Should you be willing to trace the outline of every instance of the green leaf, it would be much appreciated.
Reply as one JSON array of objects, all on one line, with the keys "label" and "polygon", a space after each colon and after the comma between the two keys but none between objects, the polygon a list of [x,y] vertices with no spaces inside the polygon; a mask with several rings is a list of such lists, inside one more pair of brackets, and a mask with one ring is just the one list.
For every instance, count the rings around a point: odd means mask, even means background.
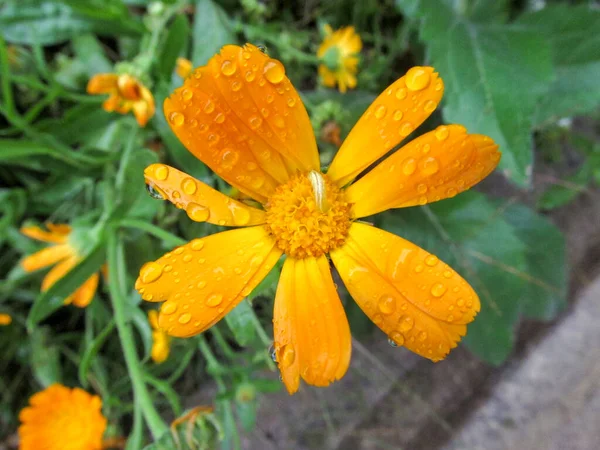
[{"label": "green leaf", "polygon": [[49,329],[46,327],[41,327],[34,330],[30,335],[31,355],[31,368],[36,381],[44,388],[52,384],[61,382],[62,377],[60,361],[60,353],[56,346],[49,343],[50,338]]},{"label": "green leaf", "polygon": [[237,342],[241,346],[246,346],[255,338],[255,331],[253,319],[254,312],[249,302],[243,299],[232,311],[225,316],[226,323],[232,332]]},{"label": "green leaf", "polygon": [[84,66],[89,77],[90,77],[98,73],[108,73],[113,72],[113,66],[109,59],[105,56],[103,47],[96,37],[92,34],[82,34],[74,37],[72,43],[75,54],[77,58]]},{"label": "green leaf", "polygon": [[550,51],[547,41],[538,33],[519,26],[474,23],[457,14],[444,2],[420,1],[418,15],[422,20],[420,32],[421,39],[427,44],[431,62],[445,81],[446,94],[443,114],[446,121],[465,125],[470,132],[489,135],[497,142],[503,155],[499,165],[509,179],[521,187],[530,185],[533,159],[531,131],[538,102],[547,91],[553,76]]},{"label": "green leaf", "polygon": [[537,201],[537,208],[544,210],[549,210],[557,208],[568,203],[578,195],[586,190],[587,185],[592,179],[592,169],[590,165],[584,164],[580,170],[575,174],[559,184],[556,184],[547,189]]},{"label": "green leaf", "polygon": [[7,231],[11,226],[15,226],[22,216],[25,211],[26,205],[26,195],[24,190],[14,188],[16,189],[0,189],[0,212],[2,213],[0,216],[0,246],[7,237]]},{"label": "green leaf", "polygon": [[193,47],[192,60],[195,66],[205,65],[214,54],[218,53],[221,47],[227,44],[236,44],[235,36],[231,30],[231,25],[227,16],[221,7],[211,0],[196,0],[195,19],[193,29]]},{"label": "green leaf", "polygon": [[8,42],[27,45],[51,45],[63,42],[84,32],[94,32],[106,35],[137,35],[143,31],[143,25],[124,15],[127,9],[108,8],[106,4],[116,2],[108,2],[95,6],[83,4],[86,2],[67,0],[63,1],[55,0],[8,0],[0,12],[0,32]]},{"label": "green leaf", "polygon": [[111,320],[100,333],[89,342],[87,343],[79,364],[78,375],[79,381],[83,387],[89,386],[87,375],[89,369],[101,348],[114,329],[115,325],[114,319]]},{"label": "green leaf", "polygon": [[536,126],[563,117],[587,112],[596,108],[600,103],[600,90],[598,86],[600,74],[600,11],[596,8],[589,7],[585,5],[574,6],[563,4],[551,4],[540,10],[523,14],[515,22],[524,28],[538,33],[550,43],[557,75],[548,92],[540,101],[535,119]]},{"label": "green leaf", "polygon": [[162,47],[161,54],[159,58],[158,65],[159,75],[166,80],[170,80],[175,68],[178,56],[182,55],[187,43],[190,32],[190,26],[187,17],[183,14],[177,16],[173,21],[168,30],[166,39]]},{"label": "green leaf", "polygon": [[39,294],[31,308],[26,323],[28,330],[32,331],[36,325],[64,305],[64,300],[71,294],[77,290],[90,276],[99,271],[105,260],[105,252],[102,243],[98,243],[73,269],[60,279],[46,291]]},{"label": "green leaf", "polygon": [[[383,214],[383,227],[411,241],[437,255],[461,274],[474,288],[481,300],[481,310],[474,322],[470,324],[464,342],[476,354],[483,359],[494,364],[500,364],[508,357],[514,342],[514,330],[522,311],[533,317],[549,318],[563,305],[566,280],[557,274],[564,270],[564,259],[559,258],[564,249],[564,241],[560,232],[523,206],[497,206],[486,199],[484,195],[469,191],[453,199],[442,201],[423,208],[411,208]],[[527,227],[527,221],[540,227],[540,234],[532,227]],[[553,257],[542,257],[546,253]]]}]

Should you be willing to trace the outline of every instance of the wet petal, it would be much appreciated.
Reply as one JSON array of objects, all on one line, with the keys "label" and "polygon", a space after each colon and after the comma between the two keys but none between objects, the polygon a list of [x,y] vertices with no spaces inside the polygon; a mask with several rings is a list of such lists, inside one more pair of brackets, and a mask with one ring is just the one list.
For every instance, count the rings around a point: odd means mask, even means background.
[{"label": "wet petal", "polygon": [[261,224],[265,222],[265,212],[247,205],[241,202],[234,200],[203,183],[172,167],[161,164],[154,164],[147,167],[144,172],[146,183],[161,195],[179,208],[184,209],[191,219],[198,222],[205,222],[226,226],[244,226]]},{"label": "wet petal", "polygon": [[78,258],[74,255],[69,255],[68,259],[65,259],[58,264],[49,271],[47,275],[43,279],[41,288],[42,292],[47,290],[74,267],[76,265]]},{"label": "wet petal", "polygon": [[353,128],[335,157],[327,173],[334,180],[341,186],[346,185],[370,165],[394,147],[411,133],[435,110],[443,95],[443,84],[441,79],[432,67],[414,67],[408,71],[406,75],[389,86],[369,107]]},{"label": "wet petal", "polygon": [[284,264],[275,299],[274,314],[274,329],[275,349],[279,368],[288,392],[292,394],[298,390],[300,376],[309,384],[319,386],[326,386],[344,375],[348,368],[351,352],[351,337],[348,323],[344,310],[333,282],[328,262],[325,256],[300,259],[287,258]]},{"label": "wet petal", "polygon": [[36,226],[28,226],[20,228],[20,232],[24,235],[30,238],[45,242],[61,244],[66,243],[68,238],[68,232],[64,233],[65,229],[63,227],[59,230],[53,230],[52,225],[48,224],[47,226],[50,231],[46,231]]},{"label": "wet petal", "polygon": [[499,162],[501,155],[497,146],[491,138],[480,135],[468,135],[465,128],[459,125],[442,126],[412,141],[393,154],[348,188],[346,192],[348,201],[355,204],[353,208],[354,217],[364,217],[387,209],[421,205],[452,197],[476,184],[492,172]]},{"label": "wet petal", "polygon": [[98,94],[109,93],[113,91],[116,91],[117,87],[118,75],[110,73],[105,73],[94,75],[89,81],[87,87],[87,92],[90,94]]},{"label": "wet petal", "polygon": [[247,43],[245,47],[231,46],[223,47],[220,54],[213,57],[205,67],[198,68],[164,103],[165,114],[175,134],[188,149],[230,184],[259,201],[265,201],[277,185],[284,182],[297,171],[305,172],[320,169],[316,143],[307,113],[297,93],[285,75],[285,71],[280,62],[270,58],[255,47]]},{"label": "wet petal", "polygon": [[99,276],[97,272],[90,277],[77,289],[73,295],[72,302],[75,306],[82,308],[88,306],[93,299],[96,292],[99,280]]},{"label": "wet petal", "polygon": [[26,257],[21,261],[21,265],[26,272],[32,272],[51,265],[72,255],[72,250],[70,246],[66,244],[62,244],[45,248],[33,254]]},{"label": "wet petal", "polygon": [[360,223],[353,223],[346,244],[331,253],[331,257],[350,294],[369,318],[397,344],[434,361],[442,360],[466,333],[466,325],[473,320],[480,308],[478,296],[464,279],[447,265],[431,254],[408,241],[379,229]]},{"label": "wet petal", "polygon": [[146,301],[158,301],[169,300],[162,304],[159,317],[159,326],[173,336],[188,337],[202,332],[217,322],[251,292],[273,267],[281,255],[280,251],[262,226],[258,226],[227,231],[192,241],[167,253],[156,261],[145,264],[141,269],[135,287]]}]

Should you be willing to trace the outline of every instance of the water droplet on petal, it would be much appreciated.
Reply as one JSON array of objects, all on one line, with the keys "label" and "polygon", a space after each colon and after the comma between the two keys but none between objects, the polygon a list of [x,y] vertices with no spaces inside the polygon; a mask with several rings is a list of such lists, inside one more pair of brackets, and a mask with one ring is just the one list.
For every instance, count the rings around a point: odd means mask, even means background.
[{"label": "water droplet on petal", "polygon": [[199,222],[203,222],[209,219],[210,213],[209,209],[201,205],[192,202],[187,205],[186,211],[187,215],[194,221]]},{"label": "water droplet on petal", "polygon": [[223,296],[220,294],[213,294],[208,297],[206,301],[206,305],[210,307],[215,307],[221,304],[222,302]]},{"label": "water droplet on petal", "polygon": [[428,201],[426,196],[421,196],[420,198],[419,196],[418,203],[420,205],[426,205]]},{"label": "water droplet on petal", "polygon": [[248,224],[250,220],[250,213],[247,209],[239,207],[232,210],[233,217],[233,220],[235,224],[235,225],[242,226]]},{"label": "water droplet on petal", "polygon": [[465,302],[464,299],[460,298],[456,301],[457,306],[461,307],[463,306]]},{"label": "water droplet on petal", "polygon": [[396,343],[390,336],[388,339],[388,344],[393,347],[398,347],[398,343],[397,345]]},{"label": "water droplet on petal", "polygon": [[255,79],[256,75],[254,71],[250,70],[246,72],[245,77],[246,81],[251,82]]},{"label": "water droplet on petal", "polygon": [[195,251],[199,251],[200,250],[204,247],[204,243],[202,239],[193,239],[190,244],[190,248]]},{"label": "water droplet on petal", "polygon": [[390,295],[385,294],[380,297],[378,302],[378,306],[381,313],[388,315],[394,312],[396,308],[396,301],[394,297]]},{"label": "water droplet on petal", "polygon": [[426,175],[431,175],[437,173],[439,170],[439,161],[435,158],[430,156],[420,160],[419,165],[421,172]]},{"label": "water droplet on petal", "polygon": [[193,91],[189,89],[184,89],[182,92],[181,96],[184,102],[188,102],[192,99],[193,95]]},{"label": "water droplet on petal", "polygon": [[452,198],[456,196],[457,194],[457,190],[454,188],[449,188],[447,191],[447,196],[450,198]]},{"label": "water droplet on petal", "polygon": [[225,115],[222,113],[218,113],[215,117],[214,121],[217,123],[221,124],[222,123],[225,121]]},{"label": "water droplet on petal", "polygon": [[399,88],[396,92],[396,98],[399,100],[406,98],[407,94],[407,90],[404,88]]},{"label": "water droplet on petal", "polygon": [[264,64],[263,74],[269,83],[277,84],[284,80],[285,74],[285,70],[283,66],[279,61],[271,59]]},{"label": "water droplet on petal", "polygon": [[151,184],[146,184],[146,189],[149,194],[152,198],[157,199],[164,200],[165,197],[162,195],[160,190],[153,185]]},{"label": "water droplet on petal", "polygon": [[295,353],[294,349],[290,346],[287,345],[283,347],[281,362],[283,368],[286,368],[290,366],[294,363],[295,357]]},{"label": "water droplet on petal", "polygon": [[399,134],[404,137],[409,136],[407,135],[411,134],[414,129],[412,124],[407,122],[403,124],[402,124],[399,130]]},{"label": "water droplet on petal", "polygon": [[182,183],[181,187],[183,191],[184,192],[188,195],[192,195],[196,192],[197,188],[196,181],[191,178],[185,178]]},{"label": "water droplet on petal", "polygon": [[192,256],[191,254],[187,254],[183,256],[182,260],[185,262],[190,262],[192,260]]},{"label": "water droplet on petal", "polygon": [[449,129],[445,126],[439,126],[434,133],[436,137],[439,141],[442,141],[448,138],[449,134]]},{"label": "water droplet on petal", "polygon": [[179,127],[179,126],[183,125],[185,119],[183,115],[184,114],[182,114],[178,112],[173,112],[169,115],[169,119],[171,123],[175,126]]},{"label": "water droplet on petal", "polygon": [[250,128],[251,127],[252,129],[256,129],[260,127],[262,123],[262,119],[261,118],[257,116],[254,116],[249,119]]},{"label": "water droplet on petal", "polygon": [[248,162],[246,165],[246,167],[249,171],[253,171],[257,169],[258,165],[256,163],[252,162]]},{"label": "water droplet on petal", "polygon": [[273,118],[273,122],[276,127],[280,128],[284,128],[285,126],[285,120],[279,115],[275,115]]},{"label": "water droplet on petal", "polygon": [[203,289],[205,286],[206,288],[207,282],[204,280],[202,280],[198,282],[196,286],[199,289]]},{"label": "water droplet on petal", "polygon": [[224,60],[221,66],[221,72],[226,76],[231,76],[236,72],[237,68],[237,67],[236,63],[229,60]]},{"label": "water droplet on petal", "polygon": [[374,115],[376,119],[380,119],[384,117],[387,111],[387,108],[383,105],[379,105],[375,110]]},{"label": "water droplet on petal", "polygon": [[269,53],[268,52],[268,50],[266,46],[264,45],[257,45],[258,50],[265,54]]},{"label": "water droplet on petal", "polygon": [[215,108],[215,104],[210,100],[208,100],[203,109],[204,112],[208,114],[212,113],[213,112]]},{"label": "water droplet on petal", "polygon": [[155,178],[162,181],[166,179],[168,177],[169,171],[168,167],[164,165],[160,164],[155,166],[154,174]]},{"label": "water droplet on petal", "polygon": [[417,192],[421,194],[423,194],[427,192],[428,188],[425,184],[422,183],[417,186]]},{"label": "water droplet on petal", "polygon": [[414,319],[411,317],[406,315],[401,317],[399,323],[399,328],[402,333],[409,331],[414,327]]},{"label": "water droplet on petal", "polygon": [[417,166],[416,160],[413,158],[407,158],[402,164],[402,172],[406,175],[410,175],[414,173],[416,169],[416,164]]},{"label": "water droplet on petal", "polygon": [[271,344],[271,345],[269,348],[269,353],[272,361],[276,363],[277,363],[277,358],[276,351],[274,345],[275,344]]},{"label": "water droplet on petal", "polygon": [[236,80],[231,84],[231,87],[234,92],[235,92],[239,91],[242,87],[242,83],[240,81]]},{"label": "water droplet on petal", "polygon": [[181,324],[186,324],[190,322],[191,318],[191,314],[189,313],[184,313],[179,316],[178,321]]},{"label": "water droplet on petal", "polygon": [[177,303],[175,302],[165,302],[162,306],[161,311],[160,309],[161,314],[168,315],[173,314],[177,309]]},{"label": "water droplet on petal", "polygon": [[426,102],[424,106],[424,111],[428,113],[430,113],[434,111],[437,107],[437,103],[431,100],[430,100]]},{"label": "water droplet on petal", "polygon": [[406,87],[412,91],[419,91],[425,89],[429,85],[430,81],[430,73],[422,67],[413,67],[406,73],[405,78]]},{"label": "water droplet on petal", "polygon": [[431,294],[435,297],[439,297],[443,296],[447,289],[446,286],[440,283],[437,283],[432,286],[431,290]]},{"label": "water droplet on petal", "polygon": [[289,98],[287,101],[287,105],[290,107],[294,107],[296,103],[296,100],[293,98]]},{"label": "water droplet on petal", "polygon": [[424,266],[421,264],[419,264],[415,266],[414,270],[416,273],[420,273],[424,270]]},{"label": "water droplet on petal", "polygon": [[221,153],[222,167],[226,170],[231,170],[237,163],[239,159],[239,153],[236,151],[229,148],[225,148]]},{"label": "water droplet on petal", "polygon": [[397,121],[401,120],[403,116],[403,112],[400,110],[396,110],[393,115],[393,118],[396,122]]},{"label": "water droplet on petal", "polygon": [[430,254],[425,259],[425,264],[426,264],[431,267],[435,266],[439,261],[439,260],[436,255]]},{"label": "water droplet on petal", "polygon": [[163,272],[163,266],[160,265],[154,262],[149,262],[142,267],[140,271],[140,278],[143,283],[150,283],[155,281],[159,279]]},{"label": "water droplet on petal", "polygon": [[419,333],[418,337],[419,341],[423,342],[424,341],[427,339],[427,333],[424,331],[423,331]]},{"label": "water droplet on petal", "polygon": [[390,335],[388,339],[388,343],[394,347],[400,346],[404,344],[405,340],[404,336],[400,333],[399,332],[395,332]]}]

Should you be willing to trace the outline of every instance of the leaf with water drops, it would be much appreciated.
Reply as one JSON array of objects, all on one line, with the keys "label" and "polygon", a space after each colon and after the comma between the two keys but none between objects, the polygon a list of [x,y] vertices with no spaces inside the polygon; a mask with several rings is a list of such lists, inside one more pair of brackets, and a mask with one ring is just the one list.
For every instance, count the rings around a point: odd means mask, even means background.
[{"label": "leaf with water drops", "polygon": [[[450,200],[443,201],[424,208],[408,208],[378,215],[382,227],[397,233],[436,254],[464,276],[478,294],[481,302],[481,310],[473,323],[469,325],[465,343],[471,350],[484,360],[496,364],[503,362],[510,353],[514,342],[514,329],[522,312],[533,317],[552,318],[564,303],[566,283],[565,277],[564,240],[560,232],[554,227],[525,207],[506,204],[494,204],[481,194],[469,192]],[[556,259],[544,255],[554,255]]]},{"label": "leaf with water drops", "polygon": [[143,300],[155,302],[167,300],[160,308],[159,325],[173,336],[186,337],[200,333],[220,320],[251,292],[268,273],[282,254],[262,226],[257,226],[222,232],[203,238],[194,239],[184,246],[178,247],[167,253],[157,260],[146,264],[141,269],[135,285]]},{"label": "leaf with water drops", "polygon": [[500,167],[511,181],[521,186],[526,186],[530,184],[533,160],[531,131],[538,102],[547,91],[553,76],[552,64],[549,46],[546,40],[536,32],[520,26],[473,23],[455,11],[445,2],[420,1],[416,14],[422,21],[420,32],[421,38],[426,44],[433,65],[446,80],[446,101],[443,114],[446,121],[463,124],[472,132],[488,135],[499,145],[503,155]]}]

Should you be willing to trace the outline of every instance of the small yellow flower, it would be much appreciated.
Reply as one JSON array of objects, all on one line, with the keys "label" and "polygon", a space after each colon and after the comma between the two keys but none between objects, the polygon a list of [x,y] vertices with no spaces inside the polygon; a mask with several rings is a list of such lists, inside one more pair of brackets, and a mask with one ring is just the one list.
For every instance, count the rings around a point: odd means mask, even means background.
[{"label": "small yellow flower", "polygon": [[103,104],[103,108],[108,112],[116,112],[122,114],[128,114],[132,109],[139,126],[144,127],[155,112],[155,104],[153,94],[139,80],[128,74],[123,74],[119,75],[111,73],[104,73],[93,76],[86,87],[89,94],[110,94],[108,98]]},{"label": "small yellow flower", "polygon": [[44,390],[33,395],[30,399],[30,406],[24,408],[19,415],[21,425],[18,430],[20,441],[19,450],[99,450],[103,448],[102,437],[107,425],[107,419],[101,414],[102,401],[98,396],[92,395],[79,388],[71,389],[59,384],[53,384]]},{"label": "small yellow flower", "polygon": [[176,61],[176,67],[175,71],[180,77],[184,79],[186,78],[191,74],[192,70],[192,62],[188,59],[182,57],[178,57]]},{"label": "small yellow flower", "polygon": [[159,327],[158,322],[158,314],[156,310],[150,310],[148,313],[148,319],[153,330],[152,333],[152,337],[153,343],[151,353],[151,357],[154,362],[159,364],[163,362],[168,358],[170,349],[170,338],[164,330]]},{"label": "small yellow flower", "polygon": [[0,313],[0,325],[7,326],[5,325],[10,325],[12,321],[12,317],[8,314]]},{"label": "small yellow flower", "polygon": [[[26,257],[21,261],[21,265],[26,272],[32,272],[56,264],[48,273],[43,280],[41,290],[45,291],[77,265],[82,258],[77,249],[69,240],[72,230],[70,226],[65,224],[55,224],[47,223],[48,232],[36,226],[22,227],[20,231],[24,235],[37,240],[54,244]],[[89,278],[70,296],[65,300],[65,304],[71,303],[79,307],[86,307],[92,300],[97,289],[100,276],[96,273]]]},{"label": "small yellow flower", "polygon": [[340,29],[333,32],[330,26],[326,24],[325,29],[326,35],[317,52],[317,55],[323,63],[319,65],[318,70],[321,82],[324,86],[333,87],[337,84],[340,92],[345,93],[348,88],[355,88],[357,83],[356,77],[357,67],[359,61],[358,54],[362,48],[362,42],[359,35],[355,31],[354,27],[351,26]]},{"label": "small yellow flower", "polygon": [[164,101],[164,112],[174,133],[188,149],[233,187],[253,199],[258,207],[233,199],[173,167],[155,163],[144,170],[147,185],[187,213],[191,220],[239,228],[196,239],[143,266],[135,286],[145,301],[163,301],[157,322],[171,336],[188,337],[201,333],[218,322],[249,294],[285,254],[274,306],[274,346],[280,372],[289,394],[298,390],[300,377],[312,385],[325,386],[345,375],[351,356],[351,337],[348,322],[331,275],[329,256],[353,299],[391,341],[435,362],[441,360],[456,346],[480,309],[479,298],[470,285],[444,262],[410,242],[360,220],[388,209],[423,205],[454,196],[472,187],[495,169],[501,157],[496,144],[487,136],[470,134],[460,125],[441,126],[407,143],[360,178],[356,178],[407,137],[435,110],[443,95],[443,82],[432,67],[415,67],[387,88],[364,113],[339,149],[326,174],[322,172],[315,137],[304,105],[286,75],[283,65],[249,44],[242,47],[228,45]]}]

